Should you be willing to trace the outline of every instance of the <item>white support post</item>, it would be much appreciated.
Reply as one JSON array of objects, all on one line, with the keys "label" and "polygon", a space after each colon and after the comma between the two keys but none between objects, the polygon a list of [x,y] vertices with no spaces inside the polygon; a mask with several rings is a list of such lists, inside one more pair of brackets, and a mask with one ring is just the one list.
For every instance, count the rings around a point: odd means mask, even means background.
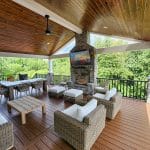
[{"label": "white support post", "polygon": [[150,75],[148,78],[148,82],[147,95],[147,103],[150,103]]},{"label": "white support post", "polygon": [[49,68],[49,73],[53,73],[53,60],[51,59],[48,60]]},{"label": "white support post", "polygon": [[95,53],[95,77],[93,78],[95,78],[94,82],[95,80],[95,85],[97,85],[97,79],[96,79],[98,76],[98,54]]},{"label": "white support post", "polygon": [[47,76],[47,83],[49,87],[53,82],[53,61],[50,57],[48,60],[48,62],[49,72]]}]

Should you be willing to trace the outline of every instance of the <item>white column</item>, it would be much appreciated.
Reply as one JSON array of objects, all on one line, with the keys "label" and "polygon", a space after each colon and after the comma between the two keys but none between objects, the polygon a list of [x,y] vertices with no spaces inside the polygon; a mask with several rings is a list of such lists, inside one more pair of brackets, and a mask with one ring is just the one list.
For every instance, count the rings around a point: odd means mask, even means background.
[{"label": "white column", "polygon": [[53,73],[53,60],[51,59],[48,60],[49,68],[49,73]]},{"label": "white column", "polygon": [[97,79],[96,79],[98,76],[98,54],[95,53],[95,85],[97,85]]},{"label": "white column", "polygon": [[150,103],[150,75],[148,78],[148,82],[147,95],[147,103]]}]

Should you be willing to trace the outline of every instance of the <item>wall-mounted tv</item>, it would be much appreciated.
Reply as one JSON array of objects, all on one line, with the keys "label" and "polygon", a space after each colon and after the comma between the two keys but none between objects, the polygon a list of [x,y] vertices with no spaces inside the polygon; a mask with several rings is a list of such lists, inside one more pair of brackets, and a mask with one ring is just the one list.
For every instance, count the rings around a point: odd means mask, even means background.
[{"label": "wall-mounted tv", "polygon": [[88,50],[83,50],[81,51],[75,52],[71,52],[70,55],[71,65],[90,65],[91,63],[90,55]]}]

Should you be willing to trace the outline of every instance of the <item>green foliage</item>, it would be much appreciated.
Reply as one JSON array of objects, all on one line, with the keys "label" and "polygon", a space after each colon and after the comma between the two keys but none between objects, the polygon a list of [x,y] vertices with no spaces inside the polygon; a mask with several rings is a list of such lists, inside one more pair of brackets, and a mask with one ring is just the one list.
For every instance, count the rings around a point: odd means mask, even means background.
[{"label": "green foliage", "polygon": [[[148,50],[135,51],[125,52],[118,52],[113,53],[101,54],[97,55],[97,60],[98,70],[97,77],[111,78],[126,79],[145,80],[147,80],[147,78],[150,72],[150,49],[146,49]],[[53,68],[54,74],[61,75],[70,75],[70,65],[69,58],[62,58],[60,59],[55,59],[53,62]],[[109,47],[123,45],[127,44],[128,43],[120,39],[118,40],[113,40],[110,38],[106,38],[100,39],[102,38],[97,38],[94,44],[94,47],[99,48],[105,47]]]},{"label": "green foliage", "polygon": [[143,79],[145,80],[150,74],[150,49],[147,50],[137,51],[135,51],[129,52],[127,57],[126,60],[127,64],[126,62],[126,67],[131,71],[136,79],[143,80]]},{"label": "green foliage", "polygon": [[125,45],[128,43],[120,39],[116,40],[111,40],[113,39],[106,37],[108,38],[102,38],[104,39],[100,38],[96,38],[95,41],[94,45],[92,45],[96,48],[106,48],[116,46]]},{"label": "green foliage", "polygon": [[48,73],[48,60],[41,59],[29,58],[18,58],[4,57],[0,57],[0,75],[9,76],[21,73],[23,74],[25,74],[23,73],[28,74],[28,75],[31,79],[33,77],[35,73],[45,74]]},{"label": "green foliage", "polygon": [[57,59],[54,59],[53,62],[53,71],[55,75],[70,75],[70,59],[68,58],[61,58]]},{"label": "green foliage", "polygon": [[[146,80],[150,72],[150,49],[146,49],[148,50],[144,50],[125,52],[101,54],[97,56],[98,72],[97,76],[100,77],[124,79],[125,79]],[[97,39],[94,44],[95,48],[99,48],[106,47],[104,48],[127,44],[127,42],[125,42],[122,40],[113,40],[109,38],[101,39],[102,38],[97,38]]]},{"label": "green foliage", "polygon": [[127,79],[129,75],[130,76],[133,76],[133,74],[129,69],[125,67],[126,58],[127,54],[121,53],[113,53],[111,54],[101,54],[97,56],[98,58],[97,57],[98,71],[98,75],[97,75],[98,77],[111,78],[117,78],[121,79],[122,78]]}]

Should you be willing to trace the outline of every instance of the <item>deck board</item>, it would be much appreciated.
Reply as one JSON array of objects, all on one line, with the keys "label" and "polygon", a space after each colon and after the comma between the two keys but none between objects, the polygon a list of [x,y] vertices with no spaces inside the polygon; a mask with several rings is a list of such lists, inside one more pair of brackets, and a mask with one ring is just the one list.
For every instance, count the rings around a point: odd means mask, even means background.
[{"label": "deck board", "polygon": [[[102,133],[98,138],[92,148],[92,150],[150,150],[150,105],[143,102],[132,99],[127,99],[123,98],[123,104],[121,110],[118,114],[114,120],[106,120],[106,126]],[[45,94],[41,94],[38,98],[46,103],[46,114],[44,117],[40,108],[33,112],[27,114],[27,123],[24,125],[21,124],[21,119],[20,114],[16,111],[12,109],[12,113],[10,115],[7,110],[6,100],[2,100],[0,106],[0,113],[8,120],[12,121],[14,126],[15,144],[14,150],[70,150],[74,149],[66,142],[62,139],[53,131],[54,117],[54,111],[58,110],[62,110],[71,105],[68,103],[64,103],[63,99],[58,99],[50,98]]]}]

